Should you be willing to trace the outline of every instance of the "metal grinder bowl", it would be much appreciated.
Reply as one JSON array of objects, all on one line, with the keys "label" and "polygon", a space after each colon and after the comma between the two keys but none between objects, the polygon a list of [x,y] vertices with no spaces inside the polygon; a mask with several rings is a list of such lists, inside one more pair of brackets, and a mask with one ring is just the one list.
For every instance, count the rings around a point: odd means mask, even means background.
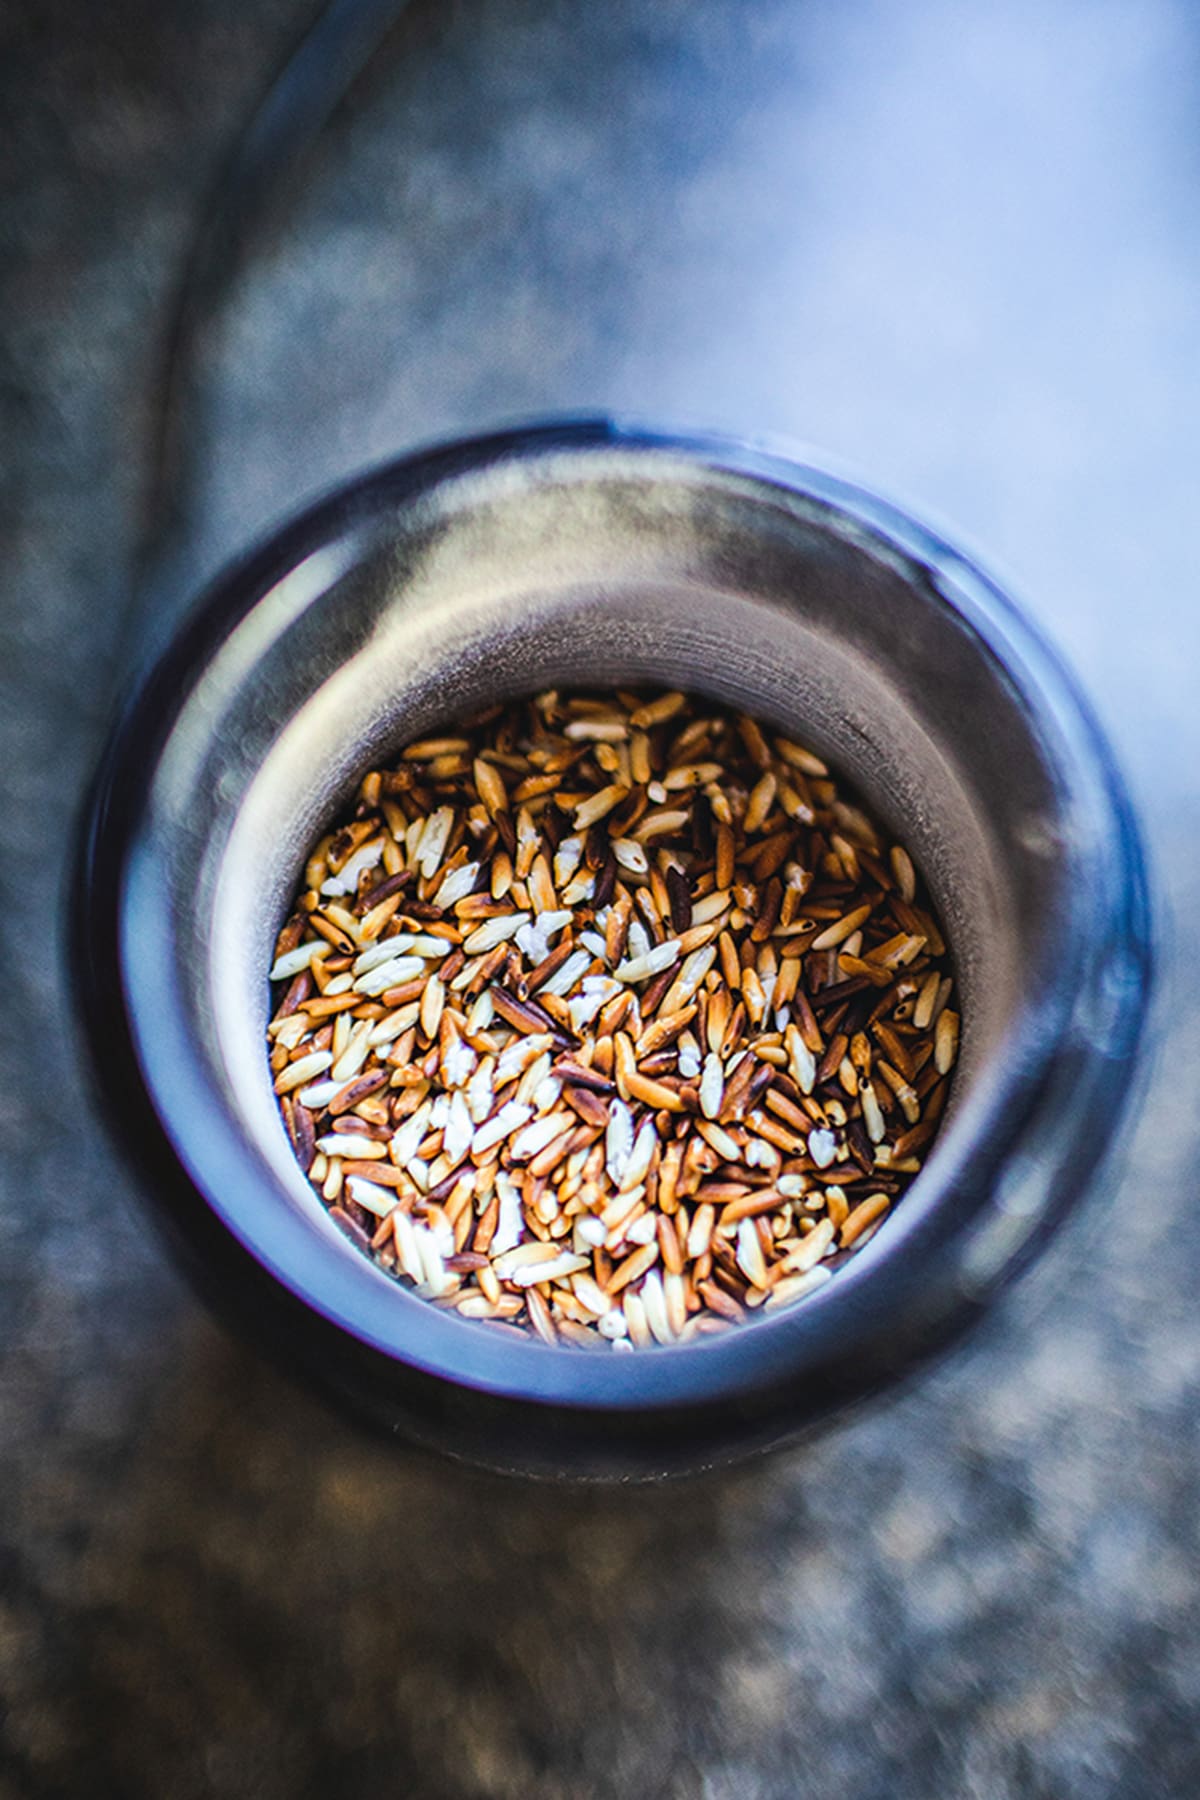
[{"label": "metal grinder bowl", "polygon": [[[387,1429],[492,1467],[559,1477],[635,1478],[713,1464],[789,1440],[821,1418],[889,1384],[971,1322],[1082,1191],[1116,1125],[1148,1000],[1149,932],[1142,856],[1121,783],[1100,733],[1060,665],[996,587],[963,555],[888,504],[830,474],[730,443],[589,421],[545,426],[441,448],[370,472],[296,520],[216,584],[130,702],[99,772],[80,857],[74,909],[75,968],[82,1020],[105,1112],[204,1292],[281,1361]],[[271,950],[310,844],[363,774],[413,736],[495,699],[566,685],[655,684],[699,690],[788,730],[833,760],[916,856],[947,928],[961,989],[964,1037],[951,1105],[927,1164],[877,1236],[810,1298],[714,1337],[625,1356],[548,1345],[457,1318],[406,1292],[341,1236],[295,1162],[274,1102],[264,1046]]]}]

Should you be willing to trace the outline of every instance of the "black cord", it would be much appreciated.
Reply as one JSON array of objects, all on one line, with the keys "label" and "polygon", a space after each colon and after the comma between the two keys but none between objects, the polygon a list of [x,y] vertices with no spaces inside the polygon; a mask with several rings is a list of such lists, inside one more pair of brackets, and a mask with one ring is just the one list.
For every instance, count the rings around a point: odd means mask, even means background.
[{"label": "black cord", "polygon": [[193,468],[193,446],[188,417],[197,359],[228,289],[274,203],[338,106],[411,0],[331,0],[275,76],[242,133],[206,205],[183,264],[170,313],[157,380],[150,449],[134,569],[134,611],[138,613],[154,599],[158,574],[181,554]]}]

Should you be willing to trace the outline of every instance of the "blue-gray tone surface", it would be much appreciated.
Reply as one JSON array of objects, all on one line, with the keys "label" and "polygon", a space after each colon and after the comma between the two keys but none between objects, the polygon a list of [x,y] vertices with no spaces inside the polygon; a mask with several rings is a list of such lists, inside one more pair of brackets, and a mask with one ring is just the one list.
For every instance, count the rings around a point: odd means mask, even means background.
[{"label": "blue-gray tone surface", "polygon": [[1120,751],[1157,860],[1168,933],[1153,1074],[1121,1168],[972,1346],[897,1400],[802,1452],[717,1482],[650,1491],[561,1495],[482,1480],[357,1435],[216,1331],[147,1236],[79,1091],[56,941],[65,841],[99,739],[116,669],[155,330],[199,198],[248,103],[310,14],[299,0],[10,4],[2,23],[8,173],[4,193],[2,764],[0,1091],[0,1795],[509,1797],[525,1800],[785,1800],[794,1795],[1152,1800],[1200,1793],[1200,1574],[1196,1554],[1200,1253],[1195,1082],[1200,1063],[1200,774],[1197,495],[1200,490],[1200,14],[1182,0],[1042,0],[995,6],[736,0],[419,2],[331,130],[324,152],[240,287],[209,366],[194,430],[211,448],[197,526],[210,560],[359,463],[436,436],[546,411],[601,408],[807,440],[964,536],[1014,582],[1078,671]]}]

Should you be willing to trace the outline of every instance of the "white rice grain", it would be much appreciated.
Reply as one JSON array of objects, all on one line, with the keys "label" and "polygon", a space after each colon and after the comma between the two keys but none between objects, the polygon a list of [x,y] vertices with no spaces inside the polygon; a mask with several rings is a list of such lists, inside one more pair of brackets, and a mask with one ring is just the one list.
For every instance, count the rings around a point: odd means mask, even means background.
[{"label": "white rice grain", "polygon": [[486,1031],[491,1024],[494,1016],[494,1004],[490,988],[486,988],[480,993],[474,1002],[468,1015],[466,1023],[468,1032],[472,1035]]},{"label": "white rice grain", "polygon": [[357,1204],[381,1218],[386,1218],[392,1213],[397,1203],[396,1193],[359,1175],[348,1177],[346,1184],[350,1197]]},{"label": "white rice grain", "polygon": [[[572,1276],[586,1269],[590,1259],[564,1251],[552,1259],[538,1263],[519,1263],[509,1268],[503,1278],[517,1286],[533,1286],[548,1281]],[[525,1250],[527,1246],[518,1246],[518,1254]]]},{"label": "white rice grain", "polygon": [[673,1012],[688,1005],[716,961],[718,953],[716,944],[710,944],[692,952],[684,961],[675,980],[665,996],[662,1005],[664,1012]]},{"label": "white rice grain", "polygon": [[326,1080],[311,1085],[303,1089],[298,1096],[300,1103],[311,1109],[318,1110],[324,1107],[347,1084],[336,1080]]},{"label": "white rice grain", "polygon": [[578,869],[583,853],[583,840],[580,836],[572,835],[561,841],[554,856],[553,869],[555,887],[561,891]]},{"label": "white rice grain", "polygon": [[808,1134],[808,1148],[810,1156],[818,1168],[827,1168],[837,1159],[837,1141],[833,1132],[826,1128],[818,1127]]},{"label": "white rice grain", "polygon": [[389,1147],[391,1158],[397,1167],[405,1168],[416,1155],[417,1148],[427,1133],[431,1106],[430,1101],[425,1101],[397,1129],[393,1135]]},{"label": "white rice grain", "polygon": [[445,874],[436,891],[432,904],[444,910],[466,898],[473,892],[478,879],[479,863],[468,862]]},{"label": "white rice grain", "polygon": [[720,1057],[711,1051],[705,1059],[699,1089],[700,1106],[705,1118],[715,1120],[720,1110],[724,1097],[724,1073]]},{"label": "white rice grain", "polygon": [[491,1243],[491,1253],[493,1258],[518,1245],[524,1237],[526,1228],[524,1219],[520,1188],[510,1176],[502,1171],[497,1174],[495,1191],[499,1199],[498,1221]]},{"label": "white rice grain", "polygon": [[564,1110],[535,1119],[515,1134],[509,1145],[509,1157],[516,1162],[527,1161],[577,1123],[575,1115]]},{"label": "white rice grain", "polygon": [[425,1272],[417,1235],[417,1229],[410,1217],[399,1209],[393,1216],[393,1234],[401,1269],[408,1277],[419,1284],[425,1279]]},{"label": "white rice grain", "polygon": [[[586,950],[577,950],[572,953],[558,970],[544,983],[539,991],[565,998],[572,990],[591,965],[594,957]],[[601,997],[600,1005],[605,1003]]]},{"label": "white rice grain", "polygon": [[594,890],[596,876],[586,869],[579,872],[561,891],[560,896],[566,905],[573,907],[583,904],[590,899]]},{"label": "white rice grain", "polygon": [[323,896],[336,897],[356,894],[359,876],[363,871],[375,867],[382,857],[384,840],[380,837],[363,845],[351,855],[337,874],[332,874],[322,883],[320,891]]},{"label": "white rice grain", "polygon": [[801,1299],[831,1279],[832,1271],[822,1267],[816,1267],[806,1273],[778,1281],[771,1290],[765,1303],[769,1309]]},{"label": "white rice grain", "polygon": [[662,1345],[668,1345],[675,1341],[675,1335],[669,1320],[661,1277],[657,1269],[652,1269],[643,1279],[640,1290],[640,1299],[646,1322],[654,1338]]},{"label": "white rice grain", "polygon": [[522,1074],[514,1097],[519,1104],[535,1105],[534,1095],[541,1083],[549,1074],[552,1064],[552,1059],[549,1051],[545,1051],[529,1063]]},{"label": "white rice grain", "polygon": [[619,1098],[614,1098],[609,1104],[609,1115],[605,1139],[605,1154],[607,1171],[611,1180],[619,1186],[624,1169],[633,1151],[634,1137],[632,1114],[627,1104]]},{"label": "white rice grain", "polygon": [[344,1050],[332,1067],[331,1078],[344,1082],[348,1081],[358,1074],[369,1053],[369,1041],[374,1024],[373,1020],[364,1020],[354,1027]]},{"label": "white rice grain", "polygon": [[335,1132],[316,1139],[317,1148],[329,1156],[357,1160],[382,1160],[386,1153],[383,1145],[376,1138]]},{"label": "white rice grain", "polygon": [[332,946],[322,938],[301,945],[277,959],[271,968],[269,978],[272,982],[291,979],[311,966],[313,961],[320,960],[332,954]]},{"label": "white rice grain", "polygon": [[516,933],[515,942],[529,962],[536,966],[546,958],[552,946],[552,939],[573,919],[572,911],[560,909],[541,913],[532,922],[522,926]]},{"label": "white rice grain", "polygon": [[494,1086],[495,1058],[489,1055],[484,1057],[468,1083],[466,1094],[468,1110],[475,1125],[481,1125],[491,1113],[495,1098]]},{"label": "white rice grain", "polygon": [[645,954],[634,957],[619,964],[614,972],[615,978],[626,984],[636,983],[658,974],[670,967],[678,960],[680,953],[679,940],[671,938],[648,950]]},{"label": "white rice grain", "polygon": [[366,974],[356,978],[355,989],[367,997],[377,997],[388,989],[418,978],[424,973],[425,964],[419,956],[402,956],[374,968]]},{"label": "white rice grain", "polygon": [[487,920],[466,938],[462,947],[467,956],[472,956],[483,954],[512,939],[530,920],[531,916],[529,912],[520,911]]},{"label": "white rice grain", "polygon": [[532,1108],[510,1101],[501,1107],[494,1116],[476,1129],[471,1147],[473,1155],[478,1156],[516,1131],[532,1117]]},{"label": "white rice grain", "polygon": [[281,1095],[305,1085],[332,1065],[333,1057],[329,1050],[309,1053],[290,1064],[277,1078],[274,1085],[276,1093]]},{"label": "white rice grain", "polygon": [[443,1137],[443,1154],[455,1164],[462,1160],[471,1147],[475,1127],[462,1091],[455,1091],[452,1095]]},{"label": "white rice grain", "polygon": [[643,1121],[624,1164],[618,1185],[622,1191],[627,1191],[644,1181],[658,1143],[658,1133],[652,1117]]},{"label": "white rice grain", "polygon": [[593,1021],[605,1004],[605,997],[601,994],[591,994],[583,993],[568,1000],[568,1014],[572,1030],[577,1034],[581,1033],[585,1027]]},{"label": "white rice grain", "polygon": [[619,865],[629,873],[644,874],[648,872],[649,866],[647,855],[642,845],[632,838],[620,838],[612,841],[612,850]]},{"label": "white rice grain", "polygon": [[429,879],[436,873],[454,824],[454,811],[448,806],[442,806],[429,816],[420,843],[416,864],[422,876]]}]

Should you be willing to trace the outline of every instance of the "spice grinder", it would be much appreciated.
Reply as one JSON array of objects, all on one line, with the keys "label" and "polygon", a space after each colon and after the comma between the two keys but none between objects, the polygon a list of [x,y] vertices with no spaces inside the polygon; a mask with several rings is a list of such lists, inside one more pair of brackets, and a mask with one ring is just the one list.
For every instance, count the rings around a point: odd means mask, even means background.
[{"label": "spice grinder", "polygon": [[[1095,723],[1063,669],[1017,610],[967,556],[896,508],[829,471],[737,443],[598,420],[544,425],[426,451],[367,474],[296,519],[213,586],[125,706],[97,779],[78,862],[73,943],[83,1025],[105,1113],[138,1169],[148,1200],[211,1301],[286,1366],[387,1430],[491,1467],[555,1477],[637,1478],[707,1466],[779,1444],[893,1381],[956,1336],[1040,1246],[1090,1178],[1121,1116],[1146,1007],[1151,952],[1142,852],[1117,770]],[[948,932],[963,1004],[962,1053],[948,1114],[924,1168],[882,1230],[826,1284],[801,1301],[712,1337],[621,1358],[519,1337],[435,1309],[388,1278],[337,1231],[296,1163],[277,1110],[264,1045],[272,948],[308,847],[362,775],[410,738],[496,700],[570,685],[679,686],[735,706],[803,739],[847,776],[917,858]]]}]

